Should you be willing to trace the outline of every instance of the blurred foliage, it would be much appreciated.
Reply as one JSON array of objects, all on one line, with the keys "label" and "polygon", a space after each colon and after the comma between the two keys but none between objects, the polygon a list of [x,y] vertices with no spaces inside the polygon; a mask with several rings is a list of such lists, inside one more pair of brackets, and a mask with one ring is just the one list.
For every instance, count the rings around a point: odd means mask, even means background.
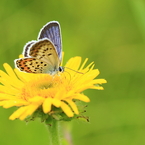
[{"label": "blurred foliage", "polygon": [[[90,97],[91,101],[88,105],[86,114],[90,117],[90,123],[84,123],[77,121],[73,121],[73,139],[74,145],[134,145],[145,144],[145,99],[144,95],[145,79],[145,56],[145,0],[91,0],[87,1],[75,0],[61,0],[57,1],[53,0],[14,0],[16,1],[0,0],[0,50],[0,69],[4,70],[2,65],[5,61],[14,67],[14,64],[13,60],[16,59],[21,52],[26,42],[37,39],[38,33],[41,27],[51,20],[56,20],[60,22],[62,31],[63,43],[63,50],[65,53],[65,63],[70,57],[77,56],[82,56],[84,60],[87,56],[89,58],[89,62],[94,61],[96,65],[95,67],[99,69],[101,73],[99,77],[107,79],[108,83],[104,85],[105,90],[101,91],[91,90],[83,92]],[[11,144],[22,144],[20,145],[33,144],[38,145],[40,144],[47,145],[48,137],[47,130],[44,125],[38,121],[32,122],[26,125],[26,123],[18,120],[14,121],[9,121],[8,118],[15,108],[7,109],[0,108],[1,123],[0,124],[0,144],[8,145]]]}]

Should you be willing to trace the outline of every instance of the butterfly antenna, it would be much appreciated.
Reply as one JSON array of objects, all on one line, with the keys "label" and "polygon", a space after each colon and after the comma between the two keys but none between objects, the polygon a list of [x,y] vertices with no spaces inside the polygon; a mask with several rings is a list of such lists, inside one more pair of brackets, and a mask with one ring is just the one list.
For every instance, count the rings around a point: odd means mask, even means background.
[{"label": "butterfly antenna", "polygon": [[84,74],[84,73],[77,71],[74,70],[70,68],[66,67],[63,68],[66,68],[75,72],[80,74]]}]

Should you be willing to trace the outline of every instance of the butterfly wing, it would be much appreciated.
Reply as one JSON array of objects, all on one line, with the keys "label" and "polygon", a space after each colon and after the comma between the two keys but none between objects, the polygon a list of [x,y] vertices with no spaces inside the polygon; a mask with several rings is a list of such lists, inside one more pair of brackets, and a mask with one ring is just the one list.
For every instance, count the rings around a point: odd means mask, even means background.
[{"label": "butterfly wing", "polygon": [[52,21],[48,23],[40,30],[38,37],[39,40],[42,39],[46,38],[50,40],[51,40],[55,47],[59,58],[61,62],[62,56],[62,51],[61,36],[61,32],[59,23],[56,21]]},{"label": "butterfly wing", "polygon": [[15,61],[16,67],[22,71],[29,73],[48,73],[52,74],[54,72],[50,70],[53,70],[53,67],[45,62],[36,58],[23,58],[21,59],[16,59]]},{"label": "butterfly wing", "polygon": [[53,67],[55,68],[53,69],[58,69],[60,64],[60,59],[59,61],[58,55],[56,51],[55,47],[51,41],[47,39],[42,39],[44,40],[39,40],[39,41],[33,44],[29,50],[29,56],[39,59],[47,63]]},{"label": "butterfly wing", "polygon": [[25,57],[29,57],[29,50],[32,45],[33,44],[37,41],[33,40],[27,43],[26,44],[24,47],[23,52],[23,56]]}]

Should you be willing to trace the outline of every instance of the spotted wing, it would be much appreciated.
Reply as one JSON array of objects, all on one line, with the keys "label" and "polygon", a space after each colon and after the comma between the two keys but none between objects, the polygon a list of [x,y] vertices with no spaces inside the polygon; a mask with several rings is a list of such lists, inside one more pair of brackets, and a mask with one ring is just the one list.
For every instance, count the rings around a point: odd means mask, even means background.
[{"label": "spotted wing", "polygon": [[24,58],[20,59],[16,59],[15,62],[16,67],[22,71],[29,73],[51,73],[49,74],[53,73],[53,70],[54,68],[50,65],[43,61],[36,58]]},{"label": "spotted wing", "polygon": [[57,53],[60,60],[61,62],[62,56],[62,51],[61,36],[61,32],[59,23],[56,21],[52,21],[48,23],[40,30],[38,37],[39,40],[42,39],[46,38],[52,41],[52,42],[56,48]]},{"label": "spotted wing", "polygon": [[53,69],[58,69],[59,65],[60,65],[60,61],[58,57],[58,55],[56,51],[55,47],[50,40],[46,39],[42,39],[44,40],[40,40],[33,44],[29,50],[29,56],[39,59],[47,63],[53,67],[55,68]]}]

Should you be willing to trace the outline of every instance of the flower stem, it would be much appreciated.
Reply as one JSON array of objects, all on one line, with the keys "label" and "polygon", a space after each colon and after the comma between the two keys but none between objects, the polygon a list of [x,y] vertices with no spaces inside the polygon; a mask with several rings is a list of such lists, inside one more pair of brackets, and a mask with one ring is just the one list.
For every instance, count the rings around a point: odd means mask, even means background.
[{"label": "flower stem", "polygon": [[58,121],[54,119],[53,120],[51,123],[51,125],[46,125],[48,126],[49,136],[49,145],[61,145],[61,140],[60,139],[61,133],[59,131],[59,121]]}]

